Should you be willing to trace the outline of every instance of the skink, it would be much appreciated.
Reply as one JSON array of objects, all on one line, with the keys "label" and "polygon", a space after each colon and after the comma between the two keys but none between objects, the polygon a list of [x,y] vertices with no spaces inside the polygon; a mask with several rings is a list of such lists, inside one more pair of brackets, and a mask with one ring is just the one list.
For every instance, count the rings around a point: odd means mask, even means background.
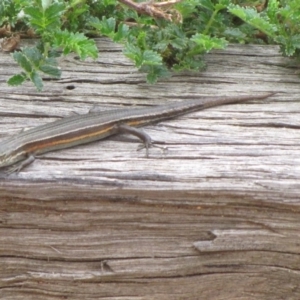
[{"label": "skink", "polygon": [[173,118],[186,113],[198,110],[203,110],[211,107],[242,102],[255,99],[265,99],[275,93],[269,93],[258,96],[251,95],[230,97],[206,97],[199,100],[190,100],[179,102],[173,102],[168,104],[146,108],[133,108],[117,109],[68,117],[43,125],[22,132],[12,136],[0,143],[0,168],[11,166],[9,172],[19,171],[24,167],[34,161],[35,156],[48,152],[71,147],[102,139],[118,133],[130,133],[140,138],[143,142],[148,155],[148,149],[152,144],[151,138],[144,132],[135,128],[163,120]]}]

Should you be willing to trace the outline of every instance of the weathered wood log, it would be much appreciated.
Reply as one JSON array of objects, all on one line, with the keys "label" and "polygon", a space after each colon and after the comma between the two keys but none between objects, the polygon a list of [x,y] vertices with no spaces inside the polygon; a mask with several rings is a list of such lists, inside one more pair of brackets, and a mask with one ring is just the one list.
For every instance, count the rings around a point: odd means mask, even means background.
[{"label": "weathered wood log", "polygon": [[206,57],[208,69],[201,73],[181,73],[152,86],[145,83],[145,75],[137,72],[130,62],[124,58],[119,47],[102,38],[98,42],[100,57],[95,61],[79,61],[74,54],[62,59],[63,76],[61,80],[47,80],[43,93],[38,93],[29,82],[21,87],[8,87],[5,81],[19,70],[9,55],[2,53],[0,57],[1,90],[0,99],[0,140],[26,127],[32,127],[75,113],[86,113],[94,104],[109,108],[124,105],[158,105],[168,101],[176,101],[203,96],[253,94],[277,91],[276,95],[267,100],[220,107],[194,113],[144,128],[154,140],[161,141],[169,148],[165,155],[157,149],[150,149],[150,158],[146,158],[144,153],[135,151],[139,142],[130,136],[117,136],[103,141],[43,155],[21,172],[0,179],[0,299],[210,299],[300,299],[299,253],[300,174],[299,147],[300,110],[299,97],[300,91],[297,67],[281,56],[275,46],[234,45],[223,51],[216,51]]}]

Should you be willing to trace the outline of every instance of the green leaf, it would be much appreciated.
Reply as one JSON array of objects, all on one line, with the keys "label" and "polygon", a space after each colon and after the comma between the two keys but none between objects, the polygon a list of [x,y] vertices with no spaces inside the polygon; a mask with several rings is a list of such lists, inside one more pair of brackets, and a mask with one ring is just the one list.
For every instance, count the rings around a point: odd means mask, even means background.
[{"label": "green leaf", "polygon": [[132,44],[127,43],[124,50],[123,51],[124,55],[126,56],[135,62],[136,67],[140,68],[143,65],[153,65],[151,66],[157,65],[161,65],[162,63],[162,57],[156,52],[152,50],[149,50],[141,51],[141,49],[132,45]]},{"label": "green leaf", "polygon": [[180,38],[175,38],[175,39],[170,41],[170,43],[173,47],[177,49],[181,49],[185,47],[186,46],[188,41],[186,40],[188,39]]},{"label": "green leaf", "polygon": [[49,65],[42,65],[40,68],[41,71],[46,74],[52,76],[50,77],[59,78],[61,77],[61,69],[57,67]]},{"label": "green leaf", "polygon": [[108,18],[108,19],[104,16],[102,19],[101,23],[100,21],[101,26],[101,30],[100,31],[102,34],[113,38],[115,33],[116,23],[116,22],[115,18]]},{"label": "green leaf", "polygon": [[276,40],[279,40],[277,41],[284,45],[284,47],[281,47],[281,51],[284,55],[289,56],[291,56],[295,54],[298,48],[299,51],[300,47],[300,34],[292,36],[286,37],[281,37],[281,38]]},{"label": "green leaf", "polygon": [[[226,8],[229,3],[228,2],[230,1],[226,1],[227,4],[225,4],[219,3],[215,5],[215,11],[219,11]],[[223,2],[225,2],[224,0]]]},{"label": "green leaf", "polygon": [[177,71],[188,70],[194,70],[199,71],[197,70],[202,70],[205,68],[205,64],[201,56],[197,55],[197,57],[188,57],[188,56],[181,60],[180,61],[179,63],[174,65],[172,69],[173,70],[179,72]]},{"label": "green leaf", "polygon": [[267,16],[262,17],[262,15],[258,13],[257,12],[257,11],[251,8],[243,8],[237,5],[232,4],[228,6],[228,11],[232,14],[238,17],[247,23],[258,29],[266,34],[271,37],[274,37],[277,30],[276,26],[270,23]]},{"label": "green leaf", "polygon": [[99,30],[100,33],[104,35],[109,35],[112,33],[114,33],[116,24],[116,19],[111,17],[107,19],[105,16],[103,16],[101,21],[96,17],[94,17],[90,18],[90,20],[89,25],[90,25]]},{"label": "green leaf", "polygon": [[17,4],[10,0],[1,0],[0,3],[0,26],[1,26],[8,23],[9,24],[13,27],[15,26],[16,22],[18,22],[18,16],[19,8]]},{"label": "green leaf", "polygon": [[88,24],[93,27],[99,30],[100,31],[102,27],[102,25],[99,19],[100,18],[94,17],[90,17],[89,22]]},{"label": "green leaf", "polygon": [[215,9],[223,9],[227,7],[232,1],[230,0],[219,0],[215,7]]},{"label": "green leaf", "polygon": [[199,2],[198,0],[190,0],[188,1],[183,1],[176,4],[176,8],[181,14],[183,18],[185,18],[190,17],[193,12],[195,12],[197,6]]},{"label": "green leaf", "polygon": [[126,24],[120,23],[116,32],[116,19],[111,17],[107,19],[104,15],[101,21],[97,18],[93,16],[90,20],[89,25],[92,26],[98,30],[101,34],[111,38],[113,41],[118,42],[123,40],[128,36],[129,32],[129,28]]},{"label": "green leaf", "polygon": [[32,66],[31,64],[23,53],[24,52],[14,52],[12,55],[15,61],[28,73],[32,72]]},{"label": "green leaf", "polygon": [[245,33],[244,33],[238,28],[233,28],[229,27],[224,31],[224,35],[230,40],[234,40],[235,41],[237,40],[241,43],[243,43],[247,37]]},{"label": "green leaf", "polygon": [[13,57],[16,61],[16,62],[26,71],[10,78],[8,82],[12,85],[17,85],[23,83],[26,79],[30,79],[34,84],[39,91],[43,89],[43,84],[42,79],[39,73],[41,72],[56,78],[59,78],[61,74],[60,68],[57,67],[57,63],[55,58],[47,58],[43,56],[43,55],[37,47],[31,48],[22,48],[22,51],[13,53]]},{"label": "green leaf", "polygon": [[272,20],[273,23],[276,23],[277,21],[277,20],[276,16],[279,10],[279,4],[277,0],[269,0],[268,3],[267,9],[267,13],[268,17]]},{"label": "green leaf", "polygon": [[42,9],[44,8],[36,6],[38,7],[29,6],[24,8],[24,12],[28,17],[30,24],[37,32],[38,33],[42,34],[46,31],[52,31],[61,27],[61,22],[60,17],[63,12],[65,8],[65,4],[59,3],[54,2],[44,10]]},{"label": "green leaf", "polygon": [[23,50],[22,52],[27,59],[34,67],[38,68],[40,64],[41,60],[43,60],[43,58],[41,52],[36,48],[25,48],[21,49]]},{"label": "green leaf", "polygon": [[[29,29],[33,29],[36,34],[40,36],[40,46],[25,49],[12,55],[24,72],[11,79],[11,81],[17,83],[28,79],[32,80],[38,89],[42,88],[41,78],[44,74],[57,78],[62,74],[54,58],[68,53],[75,52],[83,59],[89,56],[93,58],[97,58],[98,50],[94,41],[87,38],[87,36],[104,35],[114,41],[125,45],[124,54],[132,60],[136,66],[148,72],[148,82],[154,82],[169,70],[196,70],[203,67],[202,55],[214,49],[222,49],[227,46],[228,42],[251,43],[256,42],[263,44],[273,41],[279,44],[282,52],[289,56],[300,56],[300,0],[269,0],[261,12],[256,11],[257,5],[264,1],[202,0],[185,0],[170,6],[170,12],[182,22],[170,22],[147,15],[140,14],[115,0],[5,0],[0,0],[0,26],[4,32],[10,27],[12,32],[21,31],[25,33]],[[124,22],[132,22],[129,26]],[[231,4],[238,3],[242,6]]]},{"label": "green leaf", "polygon": [[199,34],[192,35],[191,40],[195,42],[199,47],[198,49],[204,52],[207,52],[213,49],[224,49],[228,44],[228,43],[225,39],[215,38],[211,37],[207,35],[201,34],[197,33]]},{"label": "green leaf", "polygon": [[36,24],[40,24],[40,21],[43,17],[43,12],[37,7],[29,6],[24,8],[24,12],[30,19],[33,23],[36,22],[38,23]]},{"label": "green leaf", "polygon": [[158,74],[157,74],[154,72],[148,72],[147,76],[146,79],[147,77],[147,82],[151,84],[153,84],[157,82],[158,78]]},{"label": "green leaf", "polygon": [[62,14],[65,9],[65,5],[62,3],[58,3],[55,2],[50,5],[50,7],[49,5],[45,11],[45,16],[48,20],[52,20],[52,21],[56,22],[57,18]]},{"label": "green leaf", "polygon": [[8,79],[7,83],[12,86],[16,86],[21,85],[25,80],[26,82],[27,77],[26,74],[22,73],[14,75]]},{"label": "green leaf", "polygon": [[66,55],[73,51],[79,55],[82,60],[89,56],[90,57],[94,58],[94,59],[98,57],[98,50],[97,48],[94,40],[91,40],[84,36],[84,34],[80,33],[75,33],[69,32],[66,30],[62,31],[58,31],[54,33],[54,37],[52,42],[52,46],[60,48],[62,47],[63,49],[63,54]]},{"label": "green leaf", "polygon": [[147,82],[151,84],[153,84],[157,82],[158,78],[167,77],[171,76],[170,75],[170,73],[165,66],[145,66],[140,70],[148,72],[147,73]]},{"label": "green leaf", "polygon": [[127,43],[123,51],[124,55],[130,59],[134,61],[136,66],[139,67],[141,66],[142,57],[142,53],[140,49],[141,48],[139,48],[135,46],[131,43]]},{"label": "green leaf", "polygon": [[43,85],[43,83],[42,79],[38,73],[39,72],[34,71],[30,74],[30,78],[31,80],[34,84],[38,91],[42,91]]},{"label": "green leaf", "polygon": [[162,58],[158,53],[151,50],[147,50],[143,52],[142,59],[143,60],[142,64],[151,65],[161,65],[162,63]]},{"label": "green leaf", "polygon": [[211,11],[215,10],[214,9],[214,4],[209,0],[201,0],[200,2],[199,0],[199,5],[200,5],[205,8]]},{"label": "green leaf", "polygon": [[125,39],[126,39],[129,34],[129,29],[128,25],[121,23],[120,23],[118,27],[118,30],[115,34],[113,38],[113,41],[116,42],[120,42]]}]

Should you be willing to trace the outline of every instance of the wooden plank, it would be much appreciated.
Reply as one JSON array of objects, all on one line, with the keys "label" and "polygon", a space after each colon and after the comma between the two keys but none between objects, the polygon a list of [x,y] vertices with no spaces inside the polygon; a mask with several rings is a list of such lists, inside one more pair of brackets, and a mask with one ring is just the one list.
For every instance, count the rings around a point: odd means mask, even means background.
[{"label": "wooden plank", "polygon": [[0,139],[4,138],[26,127],[36,126],[75,113],[85,113],[95,104],[108,108],[124,105],[153,105],[203,96],[253,94],[277,90],[278,94],[266,100],[215,108],[191,114],[144,128],[153,139],[163,142],[169,149],[165,155],[153,148],[149,159],[145,158],[143,152],[135,152],[139,141],[129,136],[120,136],[84,146],[43,155],[21,173],[0,179],[0,294],[3,299],[157,299],[300,299],[299,280],[299,193],[300,164],[299,159],[299,80],[296,67],[286,58],[281,57],[276,46],[233,45],[224,51],[216,51],[206,57],[208,68],[204,73],[181,73],[152,86],[145,83],[145,75],[137,72],[128,60],[123,57],[119,46],[102,39],[97,42],[101,56],[95,61],[79,61],[74,55],[61,59],[63,74],[62,80],[45,82],[45,92],[39,93],[28,83],[21,87],[8,87],[5,82],[9,76],[17,72],[17,67],[8,54],[0,54]]}]

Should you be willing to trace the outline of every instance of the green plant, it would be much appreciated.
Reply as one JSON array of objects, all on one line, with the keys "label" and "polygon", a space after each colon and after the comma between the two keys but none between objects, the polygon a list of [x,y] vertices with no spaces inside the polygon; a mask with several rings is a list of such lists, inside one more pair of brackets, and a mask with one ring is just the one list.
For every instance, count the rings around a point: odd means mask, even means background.
[{"label": "green plant", "polygon": [[170,0],[166,2],[134,2],[130,0],[23,0],[3,0],[0,4],[0,33],[3,28],[7,36],[18,34],[26,35],[31,32],[41,40],[35,47],[22,49],[12,54],[17,63],[21,66],[22,72],[10,78],[7,82],[12,85],[17,85],[29,79],[34,83],[38,90],[42,89],[42,75],[60,78],[61,71],[56,61],[56,57],[74,52],[82,59],[88,57],[97,58],[98,52],[93,37],[106,36],[123,45],[124,54],[132,60],[138,68],[147,72],[147,81],[153,83],[160,77],[169,76],[172,71],[189,70],[200,70],[204,68],[203,55],[214,49],[223,49],[230,43],[275,43],[280,45],[283,55],[299,57],[300,41],[300,0],[269,0],[268,4],[254,0],[246,2],[239,0]]},{"label": "green plant", "polygon": [[264,33],[272,43],[276,43],[280,45],[282,53],[287,56],[294,56],[299,58],[300,42],[300,1],[296,0],[285,0],[281,1],[275,0],[269,0],[267,9],[261,13],[257,13],[254,9],[248,8],[243,8],[232,4],[228,6],[228,11],[238,17],[246,23]]}]

